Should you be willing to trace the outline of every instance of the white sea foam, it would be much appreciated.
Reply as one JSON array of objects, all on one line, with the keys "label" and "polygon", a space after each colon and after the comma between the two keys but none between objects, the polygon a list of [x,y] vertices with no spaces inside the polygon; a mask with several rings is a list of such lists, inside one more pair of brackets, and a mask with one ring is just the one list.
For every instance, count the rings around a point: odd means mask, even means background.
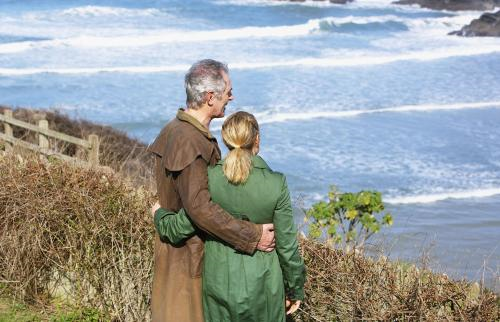
[{"label": "white sea foam", "polygon": [[162,14],[162,11],[155,8],[137,9],[133,9],[117,7],[94,6],[88,5],[90,6],[85,6],[72,8],[60,11],[57,15],[64,15],[84,17],[109,16],[114,16],[121,17],[127,16],[144,17]]},{"label": "white sea foam", "polygon": [[[298,66],[328,68],[357,67],[386,64],[404,61],[428,61],[456,57],[461,57],[500,53],[500,43],[488,45],[471,47],[461,46],[431,49],[431,50],[392,54],[388,53],[350,53],[343,56],[318,58],[307,58],[284,60],[253,62],[238,62],[230,64],[230,69],[261,69],[294,67]],[[144,73],[175,72],[186,71],[188,67],[187,63],[178,65],[156,66],[118,66],[112,67],[70,68],[0,68],[0,75],[9,76],[20,76],[44,73],[67,74],[91,74],[103,72]]]},{"label": "white sea foam", "polygon": [[480,198],[484,198],[493,196],[500,195],[500,188],[485,188],[487,189],[482,189],[459,191],[453,191],[441,193],[431,194],[426,194],[410,196],[401,196],[385,198],[384,201],[391,204],[412,204],[431,203],[444,200],[451,199],[459,199]]},{"label": "white sea foam", "polygon": [[[420,12],[425,11],[435,11],[432,9],[424,8],[416,4],[410,5],[404,5],[394,4],[395,0],[356,0],[343,4],[332,3],[327,0],[307,0],[294,2],[287,0],[218,0],[214,3],[221,5],[226,5],[228,4],[242,6],[291,6],[289,5],[312,7],[330,7],[353,8],[390,8],[402,11],[416,11]],[[462,11],[460,12],[475,12],[470,10],[468,11]],[[449,11],[451,13],[455,13],[457,12]],[[478,11],[475,10],[476,15]]]},{"label": "white sea foam", "polygon": [[167,14],[165,12],[155,8],[134,9],[118,7],[96,6],[89,5],[87,6],[76,7],[62,10],[34,11],[23,14],[22,17],[26,22],[47,21],[51,21],[55,19],[66,18],[82,18],[103,17],[108,18],[115,17],[119,18],[142,17],[147,17]]},{"label": "white sea foam", "polygon": [[403,18],[393,15],[384,15],[380,16],[356,16],[334,17],[327,17],[319,19],[313,19],[309,20],[309,23],[313,23],[313,25],[318,26],[314,28],[320,27],[322,23],[330,23],[334,24],[338,26],[345,24],[358,24],[360,25],[372,23],[398,22],[409,23],[412,19],[407,18]]},{"label": "white sea foam", "polygon": [[474,56],[479,55],[496,53],[500,52],[500,43],[498,44],[486,45],[482,47],[458,46],[446,48],[438,48],[422,51],[418,51],[398,53],[394,54],[390,53],[352,53],[343,57],[307,58],[293,60],[268,62],[240,63],[231,64],[231,68],[248,69],[300,66],[309,67],[356,67],[374,65],[379,65],[392,63],[400,61],[429,61],[454,57]]},{"label": "white sea foam", "polygon": [[305,24],[289,26],[267,27],[246,27],[234,29],[223,29],[207,31],[163,30],[142,34],[111,37],[89,36],[91,35],[68,38],[40,41],[19,42],[0,45],[0,54],[21,52],[32,49],[62,47],[89,48],[137,47],[149,46],[160,44],[191,42],[213,41],[237,39],[254,38],[289,37],[305,36],[319,28],[320,20],[311,20]]},{"label": "white sea foam", "polygon": [[3,44],[0,44],[0,54],[6,54],[17,53],[29,50],[33,48],[37,42],[33,41],[23,41],[21,42],[15,42]]},{"label": "white sea foam", "polygon": [[427,112],[449,110],[480,109],[489,108],[500,108],[500,101],[491,101],[489,102],[455,103],[453,104],[434,104],[412,105],[407,105],[392,107],[364,110],[328,111],[314,111],[291,113],[293,112],[281,113],[257,113],[256,116],[261,124],[315,119],[320,118],[339,118],[354,117],[368,114],[383,113],[421,112]]},{"label": "white sea foam", "polygon": [[203,31],[170,30],[159,30],[142,34],[111,37],[89,36],[91,35],[41,41],[28,41],[4,44],[0,45],[0,53],[12,53],[25,51],[30,49],[56,47],[99,48],[124,47],[134,47],[149,46],[159,44],[211,41],[253,38],[273,38],[306,36],[320,30],[323,23],[328,23],[339,25],[350,23],[360,24],[364,24],[376,22],[401,21],[404,20],[392,15],[385,16],[361,17],[348,16],[346,17],[330,17],[319,19],[312,19],[303,24],[267,27],[246,27],[231,29],[223,29]]},{"label": "white sea foam", "polygon": [[357,0],[353,2],[359,5],[370,6],[377,6],[375,7],[382,6],[390,6],[393,2],[395,0]]},{"label": "white sea foam", "polygon": [[[292,5],[290,4],[297,5],[306,5],[313,2],[309,0],[302,2],[279,1],[277,0],[216,0],[212,3],[219,5],[223,5],[246,6],[275,6]],[[320,7],[323,3],[318,2]],[[330,1],[325,1],[328,2]]]},{"label": "white sea foam", "polygon": [[186,71],[191,65],[184,65],[158,66],[143,66],[109,67],[83,68],[61,68],[57,69],[47,68],[14,69],[4,68],[0,68],[0,75],[18,76],[22,76],[46,73],[63,74],[67,74],[71,75],[78,74],[93,74],[105,72],[112,73],[147,73],[170,72]]},{"label": "white sea foam", "polygon": [[[402,105],[404,106],[399,106],[382,108],[367,110],[324,111],[292,112],[255,112],[253,113],[261,125],[263,124],[280,123],[294,121],[306,121],[321,118],[333,119],[342,118],[355,117],[369,114],[384,113],[424,112],[455,110],[482,109],[491,108],[500,108],[500,101],[491,101],[489,102],[473,102],[465,103],[443,104]],[[217,119],[212,122],[212,131],[220,131],[223,122],[225,118]],[[245,109],[251,111],[251,106]]]},{"label": "white sea foam", "polygon": [[[172,43],[199,42],[259,38],[277,38],[306,36],[321,31],[324,24],[330,24],[338,27],[347,24],[356,24],[361,25],[375,23],[397,22],[406,24],[410,28],[422,30],[430,26],[443,34],[442,28],[452,28],[449,26],[461,26],[470,18],[456,17],[419,19],[402,18],[392,15],[374,16],[358,17],[354,16],[338,17],[329,17],[318,19],[312,19],[303,24],[266,27],[246,27],[231,29],[223,29],[203,31],[194,31],[165,29],[145,32],[139,34],[110,36],[105,37],[92,35],[83,35],[76,37],[71,37],[40,41],[27,41],[4,44],[0,44],[0,54],[7,54],[21,52],[32,49],[65,47],[86,48],[140,47]],[[84,9],[74,8],[77,12]]]},{"label": "white sea foam", "polygon": [[[273,0],[218,0],[213,3],[223,5],[252,6],[288,6],[292,5],[296,6],[317,7],[385,7],[396,6],[390,3],[394,0],[358,0],[345,4],[338,4],[332,3],[327,0],[322,1],[312,0],[308,0],[296,2],[289,1],[285,0],[281,1]],[[400,7],[405,8],[405,6],[397,6]]]}]

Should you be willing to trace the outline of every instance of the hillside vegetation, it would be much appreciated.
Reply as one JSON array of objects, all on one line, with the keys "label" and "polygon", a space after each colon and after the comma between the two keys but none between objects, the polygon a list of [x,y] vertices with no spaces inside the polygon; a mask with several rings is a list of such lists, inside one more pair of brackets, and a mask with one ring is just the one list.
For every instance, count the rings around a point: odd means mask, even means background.
[{"label": "hillside vegetation", "polygon": [[[133,154],[133,146],[145,146],[133,140],[127,143],[125,134],[106,127],[106,133],[101,132],[105,142],[124,142],[114,152],[106,151],[111,145],[102,144],[104,162],[119,171],[112,173],[78,167],[71,164],[26,153],[0,151],[0,172],[2,180],[0,187],[0,268],[1,298],[14,300],[25,308],[53,312],[62,304],[70,306],[75,314],[66,314],[65,321],[149,321],[150,292],[152,276],[154,230],[149,209],[155,199],[154,193],[143,180],[129,180],[137,173],[146,173],[151,165],[144,153]],[[387,261],[383,258],[375,260],[352,254],[347,254],[317,242],[301,239],[301,250],[307,267],[306,302],[292,319],[299,321],[499,321],[499,306],[497,296],[476,283],[449,280],[446,276],[418,268],[414,265]],[[87,126],[100,128],[87,122],[74,122],[66,117],[58,118],[59,128],[80,128],[81,133],[89,133]],[[5,304],[11,300],[0,302],[0,316],[15,316],[17,311]],[[32,320],[53,319],[47,314],[33,315]],[[145,167],[130,167],[127,172],[122,165],[128,162]],[[56,117],[57,113],[47,112],[47,118]]]}]

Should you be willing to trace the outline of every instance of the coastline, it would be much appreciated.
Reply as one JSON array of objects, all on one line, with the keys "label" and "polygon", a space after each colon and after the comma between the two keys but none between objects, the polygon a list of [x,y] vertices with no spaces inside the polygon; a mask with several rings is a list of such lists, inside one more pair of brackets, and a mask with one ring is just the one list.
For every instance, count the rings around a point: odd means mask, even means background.
[{"label": "coastline", "polygon": [[[465,25],[459,30],[452,31],[448,35],[467,37],[500,37],[500,10],[495,12],[494,10],[500,8],[500,0],[481,0],[477,1],[473,0],[398,0],[391,3],[402,6],[418,6],[422,8],[440,11],[460,12],[461,11],[476,11],[483,12],[477,19],[473,19],[469,24]],[[312,0],[320,2],[328,2],[334,4],[349,4],[355,0]],[[292,3],[303,3],[307,0],[273,0],[276,1],[286,1]]]},{"label": "coastline", "polygon": [[[42,3],[6,2],[0,4],[4,32],[0,36],[0,104],[35,107],[34,113],[47,115],[50,127],[66,131],[51,113],[53,106],[71,116],[67,123],[68,133],[90,142],[88,128],[79,127],[88,121],[104,139],[101,161],[112,166],[133,188],[144,185],[149,192],[155,190],[145,147],[185,101],[182,75],[196,59],[204,55],[229,63],[236,99],[228,107],[228,114],[242,109],[255,115],[261,126],[263,142],[260,152],[272,169],[285,173],[295,205],[307,208],[319,201],[328,199],[328,187],[334,183],[344,192],[375,190],[382,192],[387,210],[394,215],[394,226],[383,230],[368,242],[373,245],[370,259],[377,260],[386,256],[391,263],[414,264],[421,271],[425,268],[454,282],[465,280],[499,291],[500,253],[500,194],[500,98],[493,88],[500,88],[500,38],[448,36],[481,15],[482,11],[458,11],[425,9],[416,4],[409,6],[390,4],[391,0],[355,0],[346,4],[330,4],[329,0],[300,3],[268,0],[203,0],[193,3],[180,0],[141,3],[117,0],[104,3],[66,3],[50,0]],[[110,208],[127,213],[115,203],[103,203],[103,195],[93,197],[99,207]],[[86,202],[92,189],[75,189],[76,202]],[[70,201],[73,195],[54,198],[43,190],[48,209],[61,198]],[[54,171],[57,161],[53,156],[44,161],[53,168],[41,173],[59,178]],[[220,135],[221,119],[210,128],[224,151]],[[33,144],[38,144],[37,134],[26,135]],[[69,181],[78,177],[76,170],[64,177]],[[297,225],[303,224],[302,214],[296,213]],[[33,219],[39,219],[42,211],[31,213]],[[120,129],[122,140],[112,132]],[[86,209],[74,212],[86,216]],[[72,219],[72,212],[61,214]]]}]

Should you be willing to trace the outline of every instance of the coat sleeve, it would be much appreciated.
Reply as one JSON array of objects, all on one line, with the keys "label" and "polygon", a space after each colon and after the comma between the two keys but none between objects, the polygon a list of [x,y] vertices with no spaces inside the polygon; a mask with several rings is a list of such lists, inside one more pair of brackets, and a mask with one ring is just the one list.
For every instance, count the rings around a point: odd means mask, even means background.
[{"label": "coat sleeve", "polygon": [[276,207],[273,220],[275,231],[276,245],[276,249],[282,270],[287,298],[294,300],[303,300],[304,296],[305,270],[305,265],[299,251],[297,236],[297,230],[294,223],[293,214],[289,192],[287,185],[285,176],[282,176],[282,186],[280,195]]},{"label": "coat sleeve", "polygon": [[169,211],[163,208],[159,208],[155,213],[154,217],[154,221],[155,227],[159,235],[162,239],[166,238],[170,243],[174,244],[178,244],[195,234],[196,230],[191,221],[189,217],[185,213],[184,209],[180,209],[177,213]]},{"label": "coat sleeve", "polygon": [[236,219],[225,211],[218,205],[212,202],[208,188],[208,171],[206,162],[203,158],[198,157],[178,174],[175,180],[176,188],[178,192],[185,210],[191,219],[198,228],[224,241],[233,246],[236,250],[251,254],[255,251],[262,234],[262,226],[246,221]]}]

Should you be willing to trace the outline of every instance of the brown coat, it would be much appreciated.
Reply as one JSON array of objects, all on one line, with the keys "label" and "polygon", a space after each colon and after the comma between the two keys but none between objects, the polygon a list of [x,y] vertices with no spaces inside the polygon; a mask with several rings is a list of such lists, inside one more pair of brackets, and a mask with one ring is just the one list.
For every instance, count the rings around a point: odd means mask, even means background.
[{"label": "brown coat", "polygon": [[153,322],[203,322],[203,312],[201,300],[201,276],[203,252],[203,242],[201,238],[204,233],[214,235],[232,245],[237,250],[248,253],[253,253],[261,236],[261,227],[250,222],[237,220],[211,201],[208,189],[207,167],[216,163],[220,158],[220,150],[216,140],[205,127],[181,109],[176,118],[165,126],[149,149],[156,157],[156,172],[157,190],[161,207],[174,211],[184,208],[200,231],[181,245],[172,245],[156,236],[155,244],[154,273],[151,308]]}]

